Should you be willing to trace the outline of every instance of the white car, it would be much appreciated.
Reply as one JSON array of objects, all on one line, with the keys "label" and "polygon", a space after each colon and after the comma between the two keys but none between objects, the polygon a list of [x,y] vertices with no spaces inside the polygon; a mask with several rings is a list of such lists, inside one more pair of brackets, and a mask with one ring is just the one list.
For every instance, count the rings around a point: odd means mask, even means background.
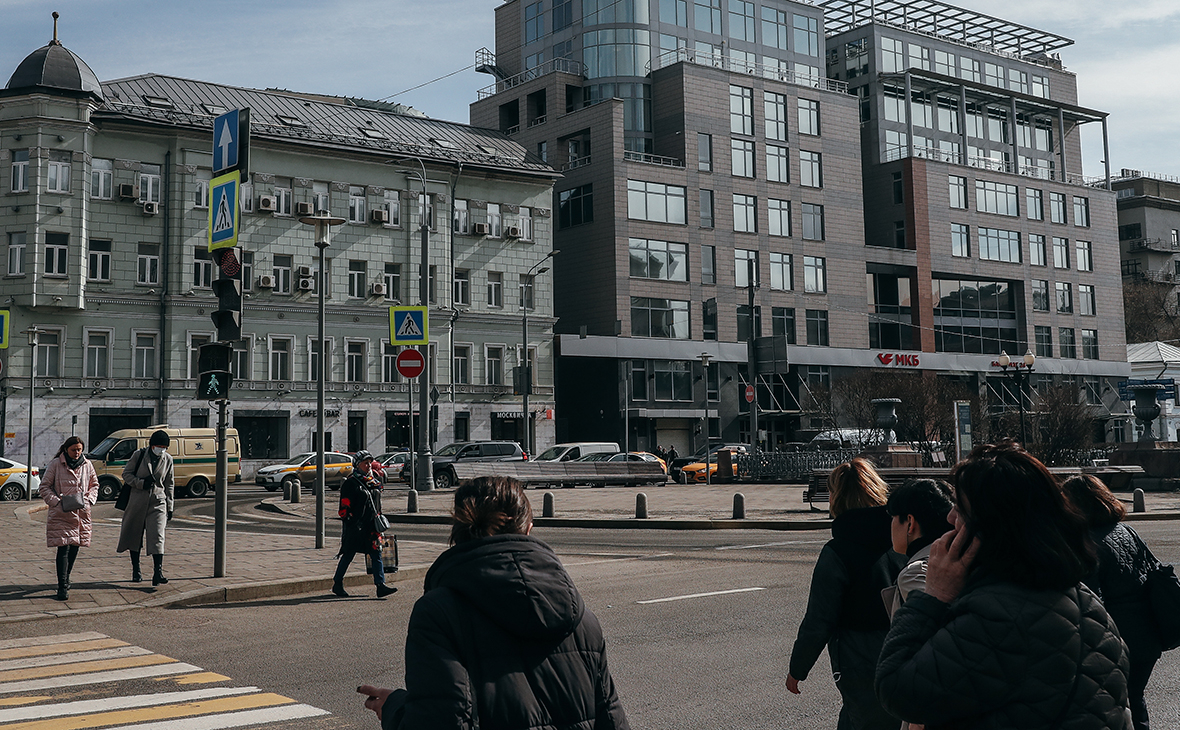
[{"label": "white car", "polygon": [[[26,487],[27,465],[0,458],[0,500],[9,501],[15,501],[24,499],[26,495]],[[39,469],[35,467],[32,470],[32,494],[36,495],[40,485]]]}]

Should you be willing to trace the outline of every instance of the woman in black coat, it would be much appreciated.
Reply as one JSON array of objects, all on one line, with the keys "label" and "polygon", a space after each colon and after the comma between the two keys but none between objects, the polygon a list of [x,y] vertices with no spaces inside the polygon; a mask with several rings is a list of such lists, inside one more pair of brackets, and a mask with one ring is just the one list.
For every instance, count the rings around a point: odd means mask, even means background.
[{"label": "woman in black coat", "polygon": [[373,455],[367,451],[361,450],[354,455],[354,470],[341,486],[339,515],[342,521],[341,547],[332,592],[339,597],[350,597],[343,587],[343,579],[349,565],[357,553],[368,554],[372,563],[372,572],[378,599],[396,592],[397,588],[386,585],[381,550],[385,537],[374,525],[374,518],[381,513],[381,491],[384,481],[373,472]]},{"label": "woman in black coat", "polygon": [[405,654],[405,689],[395,691],[364,685],[357,691],[369,696],[364,705],[375,712],[386,730],[438,730],[479,728],[485,730],[628,730],[629,726],[609,671],[601,626],[583,602],[570,577],[551,548],[531,535],[532,511],[519,481],[502,477],[482,477],[462,485],[455,493],[451,547],[436,560],[425,577],[425,595],[415,604],[408,626]]},{"label": "woman in black coat", "polygon": [[1121,523],[1127,510],[1101,481],[1089,474],[1070,478],[1061,488],[1067,499],[1086,517],[1098,554],[1099,568],[1082,581],[1099,596],[1127,646],[1131,670],[1127,679],[1129,700],[1134,730],[1149,730],[1149,721],[1144,692],[1154,667],[1161,655],[1161,646],[1154,629],[1154,620],[1146,587],[1147,575],[1153,563],[1149,550],[1134,530]]}]

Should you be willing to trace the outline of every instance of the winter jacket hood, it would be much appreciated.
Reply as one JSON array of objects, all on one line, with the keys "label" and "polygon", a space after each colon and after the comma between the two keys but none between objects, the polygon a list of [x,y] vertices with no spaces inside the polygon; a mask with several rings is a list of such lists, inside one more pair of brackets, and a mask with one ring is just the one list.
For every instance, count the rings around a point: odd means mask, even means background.
[{"label": "winter jacket hood", "polygon": [[538,539],[524,535],[512,534],[473,540],[453,546],[439,557],[426,576],[425,592],[444,587],[459,593],[492,622],[510,635],[538,639],[556,639],[570,634],[582,619],[585,608],[581,596],[553,550]]}]

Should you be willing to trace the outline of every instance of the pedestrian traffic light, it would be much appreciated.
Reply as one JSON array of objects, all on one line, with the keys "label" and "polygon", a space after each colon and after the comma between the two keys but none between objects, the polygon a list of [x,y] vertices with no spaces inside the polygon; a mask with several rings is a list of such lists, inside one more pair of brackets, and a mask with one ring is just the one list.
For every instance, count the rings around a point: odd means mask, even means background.
[{"label": "pedestrian traffic light", "polygon": [[241,267],[231,248],[213,252],[218,258],[220,277],[212,282],[213,291],[218,297],[218,309],[211,314],[211,318],[217,329],[217,340],[221,342],[235,341],[241,339],[241,314],[242,310],[241,283]]},{"label": "pedestrian traffic light", "polygon": [[197,392],[198,397],[210,400],[217,400],[227,398],[232,381],[232,374],[228,371],[208,371],[200,373],[199,378]]}]

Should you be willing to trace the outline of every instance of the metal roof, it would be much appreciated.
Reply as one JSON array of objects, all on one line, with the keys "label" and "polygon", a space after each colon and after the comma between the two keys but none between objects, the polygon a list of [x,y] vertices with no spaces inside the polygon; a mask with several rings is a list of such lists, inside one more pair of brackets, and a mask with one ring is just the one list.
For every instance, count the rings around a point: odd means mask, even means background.
[{"label": "metal roof", "polygon": [[30,53],[19,65],[10,78],[5,90],[17,90],[40,87],[90,94],[101,99],[102,94],[99,81],[94,73],[82,59],[64,47],[55,39],[48,44]]},{"label": "metal roof", "polygon": [[225,110],[250,107],[252,137],[336,150],[348,148],[356,152],[392,157],[412,156],[449,165],[455,163],[514,172],[535,173],[556,177],[557,173],[528,150],[499,131],[314,98],[310,96],[237,87],[154,74],[146,74],[102,83],[105,105],[95,113],[95,118],[124,118],[156,125],[211,131],[214,118]]},{"label": "metal roof", "polygon": [[1072,39],[945,3],[938,0],[815,0],[815,4],[824,9],[826,34],[832,36],[875,21],[878,21],[945,38],[955,42],[992,49],[1019,56],[1046,53],[1074,44]]}]

